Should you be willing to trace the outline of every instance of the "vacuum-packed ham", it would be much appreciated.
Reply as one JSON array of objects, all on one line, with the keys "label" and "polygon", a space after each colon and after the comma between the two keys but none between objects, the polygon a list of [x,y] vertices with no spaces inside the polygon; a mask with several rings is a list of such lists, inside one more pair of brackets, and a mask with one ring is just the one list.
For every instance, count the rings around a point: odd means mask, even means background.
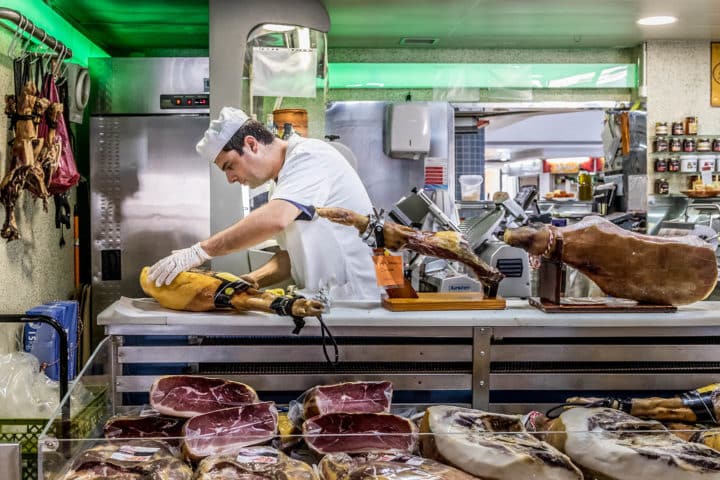
[{"label": "vacuum-packed ham", "polygon": [[159,302],[163,307],[175,310],[198,311],[232,308],[238,311],[257,311],[302,317],[321,315],[324,307],[321,302],[304,298],[293,299],[280,296],[268,291],[260,291],[238,277],[228,273],[193,270],[179,273],[171,284],[158,286],[147,277],[149,268],[145,267],[141,270],[140,283],[144,292]]},{"label": "vacuum-packed ham", "polygon": [[336,453],[393,452],[411,452],[415,449],[417,442],[417,427],[409,420],[395,415],[384,413],[332,413],[318,416],[305,421],[303,425],[303,434],[306,442],[311,449],[320,454]]},{"label": "vacuum-packed ham", "polygon": [[332,385],[317,386],[306,392],[303,404],[304,418],[308,419],[318,415],[340,412],[351,413],[377,413],[390,411],[393,388],[391,382],[384,381],[382,382],[350,382]]},{"label": "vacuum-packed ham", "polygon": [[105,443],[97,445],[82,452],[74,458],[57,479],[62,480],[191,480],[193,476],[193,471],[185,462],[176,457],[171,449],[163,442],[148,440],[127,440],[121,442]]},{"label": "vacuum-packed ham", "polygon": [[474,477],[465,473],[460,470],[433,460],[406,454],[382,453],[368,453],[351,456],[343,453],[325,455],[318,466],[322,480],[474,480]]},{"label": "vacuum-packed ham", "polygon": [[219,410],[196,416],[187,421],[183,428],[184,439],[183,450],[187,457],[196,460],[212,455],[232,454],[243,447],[265,443],[274,438],[277,432],[278,420],[278,412],[273,402],[264,402]]},{"label": "vacuum-packed ham", "polygon": [[708,243],[696,236],[670,237],[658,237],[639,234],[625,230],[602,217],[590,216],[571,226],[565,227],[544,226],[507,229],[503,240],[510,245],[524,249],[532,255],[554,257],[558,246],[558,240],[562,239],[562,261],[583,273],[598,285],[603,292],[614,297],[631,299],[642,303],[664,305],[684,305],[705,299],[713,290],[718,278],[718,271],[714,248]]},{"label": "vacuum-packed ham", "polygon": [[550,422],[546,428],[550,433],[546,434],[546,440],[561,449],[592,478],[619,480],[636,480],[641,479],[664,480],[720,480],[720,452],[702,444],[688,442],[669,432],[661,423],[651,420],[641,420],[624,412],[608,408],[590,408],[576,407],[565,411],[556,419]]},{"label": "vacuum-packed ham", "polygon": [[[406,249],[425,255],[451,260],[459,261],[469,267],[483,284],[493,290],[505,276],[500,271],[481,260],[472,250],[467,242],[460,233],[452,231],[429,232],[416,230],[405,226],[386,221],[383,228],[384,247],[395,251]],[[347,209],[339,208],[316,208],[316,214],[333,222],[354,227],[363,235],[370,224],[370,217]]]},{"label": "vacuum-packed ham", "polygon": [[289,457],[278,450],[268,447],[261,446],[243,448],[231,455],[210,456],[202,460],[197,468],[195,480],[320,480],[314,468],[306,463]]},{"label": "vacuum-packed ham", "polygon": [[581,480],[583,475],[567,456],[549,444],[538,439],[526,431],[519,416],[496,414],[454,406],[432,406],[427,409],[421,425],[421,433],[432,433],[432,435],[421,435],[421,449],[423,456],[454,466],[474,476],[496,480],[515,480],[522,479],[545,480]]},{"label": "vacuum-packed ham", "polygon": [[259,402],[256,392],[250,387],[244,384],[221,379],[198,376],[174,375],[159,377],[150,388],[150,402],[153,408],[160,413],[167,415],[186,418],[220,409]]},{"label": "vacuum-packed ham", "polygon": [[104,434],[106,438],[179,438],[182,434],[182,429],[185,419],[155,414],[142,416],[119,416],[110,418],[104,425]]}]

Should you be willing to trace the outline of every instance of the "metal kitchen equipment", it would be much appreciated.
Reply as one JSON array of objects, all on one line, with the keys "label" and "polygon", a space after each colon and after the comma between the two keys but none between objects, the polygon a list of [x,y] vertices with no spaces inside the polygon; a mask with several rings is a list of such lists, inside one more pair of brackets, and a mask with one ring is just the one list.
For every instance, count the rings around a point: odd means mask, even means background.
[{"label": "metal kitchen equipment", "polygon": [[390,211],[398,200],[398,192],[409,192],[413,187],[425,185],[425,164],[431,159],[438,159],[445,163],[444,171],[450,198],[454,198],[454,170],[455,153],[454,148],[454,111],[448,102],[415,102],[428,108],[430,121],[430,150],[425,162],[419,160],[390,158],[383,152],[384,138],[383,127],[386,109],[390,103],[375,101],[342,101],[330,103],[326,111],[325,131],[327,135],[338,135],[346,146],[350,148],[358,159],[357,171],[369,194],[372,204],[379,209]]},{"label": "metal kitchen equipment", "polygon": [[[92,58],[89,64],[92,82],[90,134],[91,218],[92,318],[120,296],[143,297],[138,280],[142,267],[153,263],[174,249],[186,247],[210,235],[210,192],[209,165],[197,158],[194,145],[202,136],[208,125],[209,93],[208,58]],[[98,341],[103,332],[93,332],[93,338]]]}]

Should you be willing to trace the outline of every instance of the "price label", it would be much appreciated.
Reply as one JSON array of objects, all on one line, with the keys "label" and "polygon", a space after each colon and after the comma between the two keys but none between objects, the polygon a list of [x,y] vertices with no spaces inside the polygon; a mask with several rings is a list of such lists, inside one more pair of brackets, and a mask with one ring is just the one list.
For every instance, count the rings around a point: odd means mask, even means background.
[{"label": "price label", "polygon": [[374,255],[373,258],[378,286],[385,287],[392,287],[404,285],[403,260],[401,256],[385,255]]}]

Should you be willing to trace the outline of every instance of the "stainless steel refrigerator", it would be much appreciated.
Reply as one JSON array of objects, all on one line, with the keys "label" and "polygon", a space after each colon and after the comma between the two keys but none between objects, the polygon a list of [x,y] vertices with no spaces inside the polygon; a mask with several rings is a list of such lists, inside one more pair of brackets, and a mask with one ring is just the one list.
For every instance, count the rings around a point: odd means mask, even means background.
[{"label": "stainless steel refrigerator", "polygon": [[186,247],[210,235],[210,186],[209,165],[196,155],[195,145],[209,125],[208,58],[110,58],[91,60],[89,68],[92,80],[91,117],[90,125],[91,259],[93,294],[92,304],[93,318],[103,309],[121,296],[143,297],[138,280],[142,267],[151,264],[174,249]]}]

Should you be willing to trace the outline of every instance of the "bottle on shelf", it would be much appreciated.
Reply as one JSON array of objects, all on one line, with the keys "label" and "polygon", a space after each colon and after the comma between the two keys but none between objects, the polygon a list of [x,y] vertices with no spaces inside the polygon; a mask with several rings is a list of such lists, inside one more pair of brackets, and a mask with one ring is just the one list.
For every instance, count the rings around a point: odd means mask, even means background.
[{"label": "bottle on shelf", "polygon": [[583,201],[588,201],[592,200],[592,180],[590,175],[588,171],[581,169],[578,178],[578,200]]}]

